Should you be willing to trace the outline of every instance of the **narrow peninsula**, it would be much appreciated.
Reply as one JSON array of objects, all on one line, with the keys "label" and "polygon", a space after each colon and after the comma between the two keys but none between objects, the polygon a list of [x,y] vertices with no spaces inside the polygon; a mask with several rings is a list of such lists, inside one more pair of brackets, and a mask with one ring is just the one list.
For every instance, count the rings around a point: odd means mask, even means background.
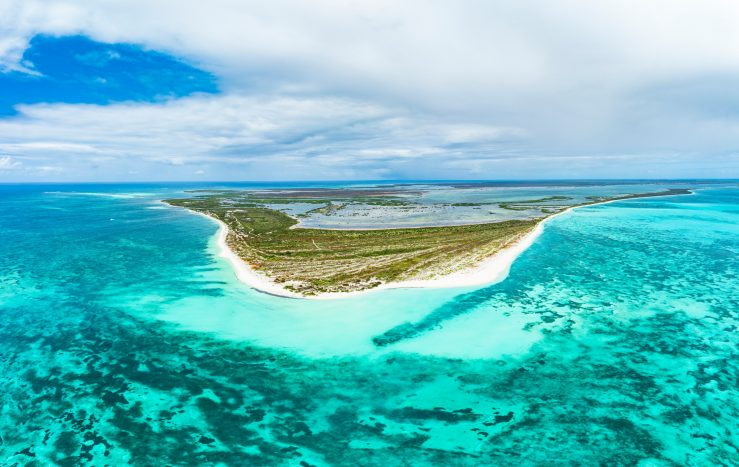
[{"label": "narrow peninsula", "polygon": [[[239,191],[207,191],[185,198],[163,200],[169,205],[181,207],[206,215],[220,223],[222,246],[228,249],[233,261],[243,262],[242,280],[265,292],[292,297],[333,297],[380,287],[475,285],[496,280],[495,274],[505,274],[514,258],[529,245],[541,229],[543,221],[576,207],[634,198],[687,194],[692,192],[686,188],[611,197],[593,197],[579,204],[558,204],[570,198],[560,196],[500,203],[500,208],[518,210],[538,206],[540,215],[536,217],[466,225],[402,228],[348,229],[306,228],[300,226],[300,218],[313,213],[330,215],[352,204],[360,203],[380,207],[413,205],[401,195],[409,193],[401,190],[313,189],[269,192]],[[316,205],[301,214],[290,215],[272,206],[290,204]]]}]

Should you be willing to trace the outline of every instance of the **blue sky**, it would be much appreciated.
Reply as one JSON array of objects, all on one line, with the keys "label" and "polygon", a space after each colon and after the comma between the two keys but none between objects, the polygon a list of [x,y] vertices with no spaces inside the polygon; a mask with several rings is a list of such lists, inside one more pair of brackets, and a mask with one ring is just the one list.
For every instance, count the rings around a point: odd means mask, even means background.
[{"label": "blue sky", "polygon": [[217,80],[213,74],[195,68],[173,57],[154,51],[145,50],[138,46],[129,44],[107,44],[96,42],[84,36],[64,36],[58,37],[39,35],[32,37],[20,61],[31,71],[10,71],[0,74],[0,116],[16,115],[15,104],[62,103],[107,105],[117,102],[131,101],[144,102],[160,102],[197,93],[218,93]]},{"label": "blue sky", "polygon": [[197,2],[132,0],[124,3],[65,0],[13,0],[0,3],[0,182],[35,181],[426,179],[654,178],[739,177],[739,45],[739,5],[731,1],[697,2],[606,0],[600,3],[558,0],[551,2],[487,0],[437,1],[355,1]]}]

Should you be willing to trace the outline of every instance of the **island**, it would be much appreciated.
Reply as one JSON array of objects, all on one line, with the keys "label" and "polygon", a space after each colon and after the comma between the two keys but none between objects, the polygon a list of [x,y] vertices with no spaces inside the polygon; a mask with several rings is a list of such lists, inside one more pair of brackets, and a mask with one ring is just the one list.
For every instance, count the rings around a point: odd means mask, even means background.
[{"label": "island", "polygon": [[[208,191],[189,193],[189,197],[163,200],[169,205],[188,209],[217,221],[221,227],[218,239],[224,254],[236,268],[240,279],[258,290],[282,296],[300,298],[331,298],[378,288],[439,286],[469,286],[483,284],[505,275],[516,256],[530,245],[548,219],[574,208],[626,199],[685,194],[692,193],[687,189],[675,189],[610,197],[591,197],[584,202],[568,205],[563,203],[571,198],[563,196],[500,203],[500,207],[514,210],[538,208],[539,215],[535,217],[465,225],[402,228],[352,229],[306,228],[300,225],[300,218],[316,213],[331,215],[350,205],[359,203],[374,206],[412,206],[414,202],[408,200],[409,191],[400,189],[341,189],[319,188],[310,190]],[[289,215],[273,205],[308,204],[315,207],[300,214]],[[456,203],[468,206],[476,203]]]}]

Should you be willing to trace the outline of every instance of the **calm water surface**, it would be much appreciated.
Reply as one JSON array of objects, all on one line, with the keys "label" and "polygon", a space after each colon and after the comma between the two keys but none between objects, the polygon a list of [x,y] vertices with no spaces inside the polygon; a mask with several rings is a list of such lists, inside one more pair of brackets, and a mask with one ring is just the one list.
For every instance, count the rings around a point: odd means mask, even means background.
[{"label": "calm water surface", "polygon": [[508,280],[480,289],[388,290],[335,301],[288,300],[258,293],[238,283],[213,246],[214,223],[157,202],[189,187],[169,185],[2,186],[0,197],[0,465],[644,465],[739,465],[739,277],[739,189],[735,183],[700,187],[695,195],[633,200],[579,209],[550,222],[541,237],[514,265]]}]

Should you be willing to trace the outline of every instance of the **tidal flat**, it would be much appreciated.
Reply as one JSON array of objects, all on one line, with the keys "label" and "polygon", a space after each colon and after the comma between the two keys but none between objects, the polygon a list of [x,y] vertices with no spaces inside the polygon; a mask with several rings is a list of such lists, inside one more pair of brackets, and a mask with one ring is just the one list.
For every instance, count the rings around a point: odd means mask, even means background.
[{"label": "tidal flat", "polygon": [[[463,225],[385,229],[344,229],[302,228],[299,221],[312,215],[335,216],[348,205],[368,205],[377,211],[389,206],[413,209],[413,198],[424,191],[380,188],[372,189],[345,189],[288,190],[198,193],[193,197],[164,200],[167,204],[186,208],[219,220],[227,229],[226,246],[251,268],[291,293],[307,296],[360,291],[398,282],[437,279],[441,282],[445,276],[469,270],[520,241],[541,222],[554,215],[576,207],[628,199],[691,194],[690,190],[683,188],[615,196],[592,195],[577,203],[572,196],[553,195],[541,198],[499,202],[500,208],[515,211],[539,211],[538,216]],[[293,217],[273,205],[291,203],[320,205]],[[459,202],[445,204],[441,207],[478,207],[481,203]],[[259,288],[259,282],[251,282],[252,286]]]},{"label": "tidal flat", "polygon": [[[695,195],[633,199],[579,208],[551,220],[538,240],[516,260],[506,281],[468,289],[384,290],[339,300],[291,300],[259,293],[237,282],[229,265],[219,258],[213,241],[218,227],[206,218],[160,204],[160,200],[184,197],[190,189],[265,189],[259,185],[73,185],[0,187],[0,436],[0,465],[36,466],[165,465],[460,465],[522,465],[711,466],[739,464],[739,402],[736,330],[739,326],[739,190],[736,183],[691,182]],[[543,199],[542,187],[495,186],[458,192],[461,202],[488,202],[492,191],[502,200]],[[678,183],[560,188],[560,195],[578,197],[664,190]],[[420,198],[453,204],[446,187],[433,187]]]}]

